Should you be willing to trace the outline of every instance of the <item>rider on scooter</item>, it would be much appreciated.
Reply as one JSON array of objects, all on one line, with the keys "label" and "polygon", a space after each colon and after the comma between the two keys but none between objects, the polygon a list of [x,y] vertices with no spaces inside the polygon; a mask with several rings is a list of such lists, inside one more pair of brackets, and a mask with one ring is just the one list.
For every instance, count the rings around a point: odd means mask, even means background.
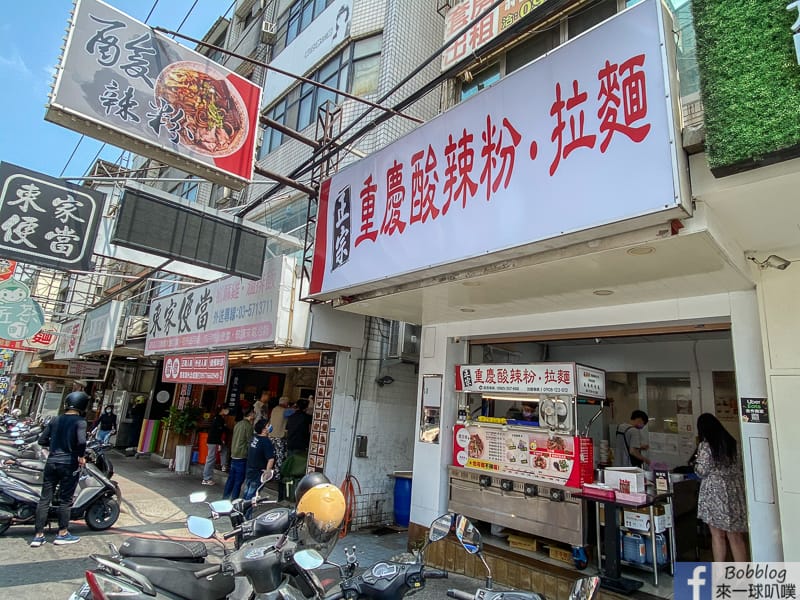
[{"label": "rider on scooter", "polygon": [[60,489],[59,531],[54,541],[54,545],[64,545],[78,542],[80,538],[70,533],[68,529],[74,492],[78,482],[80,468],[85,465],[86,435],[86,422],[83,416],[90,399],[84,391],[74,391],[65,398],[65,413],[51,420],[45,427],[37,442],[42,446],[49,447],[50,451],[45,466],[41,496],[36,510],[35,535],[30,546],[35,548],[45,544],[44,529],[56,485]]}]

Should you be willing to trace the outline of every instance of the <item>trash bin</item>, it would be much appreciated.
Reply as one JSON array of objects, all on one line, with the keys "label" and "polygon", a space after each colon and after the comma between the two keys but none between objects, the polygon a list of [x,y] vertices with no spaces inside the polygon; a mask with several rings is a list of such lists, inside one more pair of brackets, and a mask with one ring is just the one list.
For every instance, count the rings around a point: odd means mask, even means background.
[{"label": "trash bin", "polygon": [[408,527],[410,518],[411,500],[412,478],[412,473],[407,471],[395,471],[393,475],[395,479],[394,492],[394,518],[397,525],[403,527]]},{"label": "trash bin", "polygon": [[203,432],[198,435],[198,441],[197,443],[198,451],[197,464],[205,464],[208,452],[207,440],[208,438],[208,432]]}]

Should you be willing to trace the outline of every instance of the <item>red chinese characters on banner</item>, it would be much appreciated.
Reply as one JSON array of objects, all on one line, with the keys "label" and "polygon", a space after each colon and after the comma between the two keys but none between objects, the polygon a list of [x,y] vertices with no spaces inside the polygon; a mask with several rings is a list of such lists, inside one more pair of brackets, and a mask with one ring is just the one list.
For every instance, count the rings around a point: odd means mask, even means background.
[{"label": "red chinese characters on banner", "polygon": [[31,341],[40,344],[45,345],[49,345],[53,343],[55,336],[52,331],[45,331],[39,330],[31,339]]},{"label": "red chinese characters on banner", "polygon": [[[486,201],[491,200],[491,194],[497,192],[502,182],[504,189],[508,187],[515,162],[516,148],[521,140],[521,136],[507,118],[503,118],[503,126],[508,134],[511,144],[504,147],[503,131],[500,132],[496,142],[494,141],[497,133],[497,127],[491,122],[491,116],[487,115],[486,128],[481,135],[484,144],[481,151],[481,156],[484,160],[484,166],[480,176],[480,183],[486,183]],[[495,177],[492,176],[499,157],[501,161],[499,171]]]},{"label": "red chinese characters on banner", "polygon": [[[485,370],[477,367],[474,372],[474,383],[479,384],[510,383],[532,383],[537,380],[537,376],[536,372],[530,369],[509,369],[500,367],[496,369],[490,367]],[[567,379],[570,377],[567,372]]]},{"label": "red chinese characters on banner", "polygon": [[[428,218],[434,219],[438,217],[439,211],[434,202],[436,191],[436,184],[439,180],[436,168],[438,162],[433,148],[429,145],[426,151],[422,150],[414,154],[411,159],[412,165],[412,188],[410,224],[418,222],[425,223]],[[425,165],[421,164],[425,157]]]},{"label": "red chinese characters on banner", "polygon": [[[501,118],[487,114],[480,130],[474,132],[464,128],[458,133],[449,133],[440,157],[432,144],[412,152],[407,163],[399,156],[382,176],[386,181],[385,194],[376,182],[382,174],[370,174],[363,182],[359,194],[361,206],[358,234],[353,242],[355,248],[366,241],[377,242],[379,236],[402,236],[407,229],[446,216],[454,204],[466,209],[469,201],[480,194],[488,203],[498,191],[509,187],[518,165],[518,151],[525,137],[506,115]],[[575,151],[605,153],[617,133],[637,144],[645,140],[652,127],[647,121],[647,84],[644,70],[645,54],[639,54],[618,63],[603,60],[597,74],[597,81],[592,83],[572,79],[566,88],[558,81],[554,87],[554,99],[548,112],[554,123],[550,139],[553,144],[553,158],[549,166],[549,176],[555,177],[560,167]],[[528,138],[530,162],[537,159],[537,140]],[[378,196],[386,198],[383,213],[378,215]],[[461,4],[451,10],[460,10]]]},{"label": "red chinese characters on banner", "polygon": [[386,177],[387,183],[387,190],[386,209],[384,213],[384,219],[381,228],[381,234],[390,236],[397,232],[402,234],[406,227],[406,223],[402,219],[401,212],[406,193],[403,183],[403,164],[399,163],[395,160],[393,165],[389,170]]},{"label": "red chinese characters on banner", "polygon": [[444,149],[447,164],[444,171],[445,177],[443,185],[443,190],[446,195],[446,199],[441,211],[442,215],[446,215],[451,204],[461,199],[462,207],[466,207],[468,197],[474,196],[478,186],[470,177],[474,162],[474,151],[471,145],[475,137],[464,129],[461,136],[456,142],[451,134]]},{"label": "red chinese characters on banner", "polygon": [[571,372],[566,370],[559,369],[559,370],[546,369],[544,375],[544,380],[545,384],[550,383],[556,383],[571,384]]},{"label": "red chinese characters on banner", "polygon": [[[561,86],[558,82],[555,89],[556,99],[551,107],[550,115],[556,117],[557,122],[550,139],[557,143],[557,151],[549,169],[551,177],[556,171],[561,159],[565,159],[575,150],[580,147],[593,148],[596,140],[596,134],[584,134],[585,124],[585,111],[580,106],[588,100],[588,93],[579,91],[579,84],[577,80],[573,80],[572,89],[572,96],[565,101],[561,98]],[[564,120],[564,112],[569,112],[570,140],[564,145],[564,131],[566,124]]]},{"label": "red chinese characters on banner", "polygon": [[[445,58],[446,64],[452,64],[467,56],[470,51],[481,46],[490,40],[495,35],[496,29],[495,20],[497,15],[493,10],[455,40],[445,51]],[[474,0],[470,2],[463,2],[451,8],[447,15],[446,24],[445,39],[449,39],[462,29],[493,4],[494,0]]]},{"label": "red chinese characters on banner", "polygon": [[[477,48],[489,41],[493,36],[495,31],[495,13],[491,12],[480,20],[477,25],[473,26],[468,33],[470,40],[470,47]],[[495,0],[473,0],[473,7],[471,19],[475,18],[483,12],[493,4]]]},{"label": "red chinese characters on banner", "polygon": [[[601,152],[605,152],[615,132],[619,132],[637,143],[644,140],[650,129],[649,123],[634,128],[633,124],[645,118],[647,114],[647,101],[645,75],[640,69],[644,66],[645,55],[639,54],[618,65],[606,60],[605,65],[597,75],[601,83],[597,100],[602,100],[602,105],[597,114],[601,121],[599,129],[605,136],[600,145]],[[618,111],[621,99],[623,106],[623,123],[618,122]],[[622,76],[622,100],[618,94],[620,90],[619,76]]]},{"label": "red chinese characters on banner", "polygon": [[361,203],[361,222],[360,233],[353,244],[357,247],[362,242],[368,239],[375,243],[377,238],[378,232],[374,225],[376,197],[377,193],[377,186],[373,181],[372,174],[364,181],[363,187],[360,193]]}]

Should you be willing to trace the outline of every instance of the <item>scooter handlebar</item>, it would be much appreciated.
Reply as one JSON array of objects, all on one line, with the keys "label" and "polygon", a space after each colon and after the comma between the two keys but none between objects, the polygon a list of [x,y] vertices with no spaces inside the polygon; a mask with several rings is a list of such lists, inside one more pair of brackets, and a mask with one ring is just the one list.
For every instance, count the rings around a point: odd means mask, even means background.
[{"label": "scooter handlebar", "polygon": [[195,572],[194,575],[197,579],[201,579],[215,574],[221,571],[221,564],[216,564],[204,569]]},{"label": "scooter handlebar", "polygon": [[235,537],[239,534],[242,533],[242,527],[237,527],[237,528],[229,532],[222,535],[223,540],[227,540]]},{"label": "scooter handlebar", "polygon": [[448,578],[448,572],[443,570],[428,567],[424,567],[422,574],[424,578],[433,579]]},{"label": "scooter handlebar", "polygon": [[446,593],[448,597],[453,598],[457,600],[474,600],[474,595],[461,590],[453,589],[448,589]]}]

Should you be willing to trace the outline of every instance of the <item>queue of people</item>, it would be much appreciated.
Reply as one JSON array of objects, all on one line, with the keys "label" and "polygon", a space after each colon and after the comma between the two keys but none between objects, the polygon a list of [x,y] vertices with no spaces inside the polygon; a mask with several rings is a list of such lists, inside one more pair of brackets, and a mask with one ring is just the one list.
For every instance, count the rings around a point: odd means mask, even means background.
[{"label": "queue of people", "polygon": [[[261,482],[262,474],[267,473],[265,480],[277,481],[297,475],[300,463],[304,472],[310,437],[312,417],[308,412],[312,397],[302,398],[292,406],[287,396],[282,396],[270,410],[263,397],[245,412],[242,419],[235,424],[230,440],[230,468],[223,492],[223,499],[236,498],[242,493],[253,495]],[[219,452],[222,471],[226,468],[227,440],[226,418],[230,411],[222,407],[212,420],[207,439],[207,454],[202,481],[202,485],[214,485],[213,472]],[[278,499],[282,500],[284,496],[284,487],[278,484]]]}]

